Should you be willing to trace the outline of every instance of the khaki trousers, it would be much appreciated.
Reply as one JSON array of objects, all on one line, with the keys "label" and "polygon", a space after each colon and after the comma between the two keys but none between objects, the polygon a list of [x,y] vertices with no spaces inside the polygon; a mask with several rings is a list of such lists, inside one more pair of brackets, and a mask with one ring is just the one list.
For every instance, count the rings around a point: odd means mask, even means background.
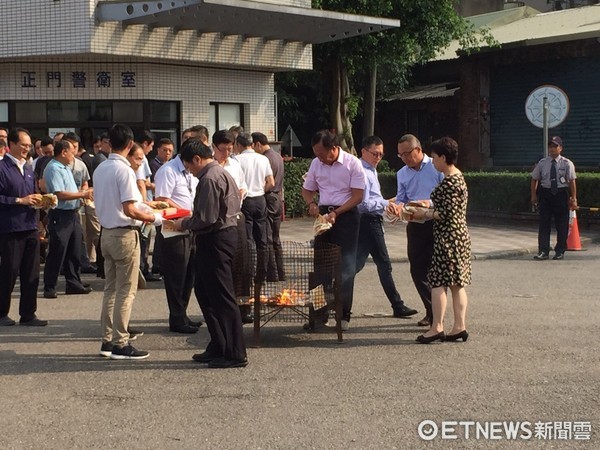
[{"label": "khaki trousers", "polygon": [[140,260],[140,246],[139,233],[135,230],[117,228],[115,229],[103,229],[101,244],[101,249],[104,257],[105,283],[103,302],[101,315],[102,337],[103,342],[110,342],[119,347],[126,345],[129,338],[128,327],[133,301],[137,292],[139,264]]},{"label": "khaki trousers", "polygon": [[84,232],[84,237],[86,246],[86,250],[91,264],[96,262],[96,247],[97,245],[101,227],[96,214],[95,206],[84,204],[83,209],[84,213],[82,216],[82,225]]}]

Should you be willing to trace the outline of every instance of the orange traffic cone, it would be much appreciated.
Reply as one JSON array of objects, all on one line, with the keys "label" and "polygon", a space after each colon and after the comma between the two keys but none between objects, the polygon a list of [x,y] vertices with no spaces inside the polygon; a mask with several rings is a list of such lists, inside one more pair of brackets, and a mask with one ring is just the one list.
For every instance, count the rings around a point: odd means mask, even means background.
[{"label": "orange traffic cone", "polygon": [[582,250],[576,214],[575,210],[571,210],[569,218],[569,226],[567,244],[567,250],[572,251],[577,251]]}]

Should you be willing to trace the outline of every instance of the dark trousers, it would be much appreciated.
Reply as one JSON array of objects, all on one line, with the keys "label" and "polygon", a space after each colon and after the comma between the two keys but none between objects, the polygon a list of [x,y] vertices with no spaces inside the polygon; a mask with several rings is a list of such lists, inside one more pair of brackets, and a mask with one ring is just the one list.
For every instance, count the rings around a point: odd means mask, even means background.
[{"label": "dark trousers", "polygon": [[98,236],[98,242],[96,248],[96,259],[97,271],[96,276],[100,278],[105,278],[104,261],[104,259],[103,254],[101,249],[102,231],[102,227]]},{"label": "dark trousers", "polygon": [[11,303],[11,296],[18,276],[20,280],[20,296],[19,313],[23,322],[33,318],[37,309],[37,292],[39,283],[40,261],[40,247],[38,230],[0,234],[0,318],[8,315]]},{"label": "dark trousers", "polygon": [[422,224],[411,222],[407,223],[407,255],[409,260],[411,277],[426,310],[426,317],[431,321],[433,317],[431,302],[431,288],[428,283],[427,276],[430,267],[433,254],[433,221],[431,220]]},{"label": "dark trousers", "polygon": [[238,236],[238,241],[232,264],[233,270],[233,274],[234,288],[236,297],[250,296],[251,292],[250,259],[250,254],[248,244],[245,219],[242,213],[240,213],[237,224]]},{"label": "dark trousers", "polygon": [[242,208],[246,223],[246,230],[248,239],[251,235],[256,245],[257,259],[255,281],[264,280],[267,268],[267,253],[268,249],[267,242],[267,215],[266,200],[264,196],[248,197],[243,201]]},{"label": "dark trousers", "polygon": [[169,325],[173,327],[187,325],[189,321],[187,314],[187,309],[194,284],[194,251],[192,247],[192,239],[190,235],[183,235],[181,236],[176,236],[163,240],[161,259],[161,269],[164,280],[168,306],[169,308]]},{"label": "dark trousers", "polygon": [[[341,251],[340,272],[340,292],[343,308],[343,320],[350,320],[353,298],[354,281],[356,273],[356,258],[357,252],[360,221],[360,215],[355,207],[337,217],[335,223],[330,230],[320,235],[315,237],[315,247],[324,242],[334,244],[340,247]],[[321,214],[326,214],[329,209],[325,206],[321,206],[320,209]]]},{"label": "dark trousers", "polygon": [[280,194],[272,192],[265,194],[267,210],[267,242],[268,250],[267,281],[281,281],[285,280],[285,274],[283,262],[283,253],[280,235],[280,231],[283,209]]},{"label": "dark trousers", "polygon": [[550,239],[552,220],[554,220],[557,236],[557,242],[554,249],[556,253],[564,253],[567,248],[568,231],[569,221],[569,193],[567,189],[560,189],[554,196],[550,189],[540,188],[538,192],[539,223],[538,244],[539,252],[543,252],[548,253],[550,249]]},{"label": "dark trousers", "polygon": [[141,253],[140,264],[140,268],[143,274],[146,275],[150,272],[150,267],[148,261],[149,252],[149,248],[152,234],[151,230],[146,238],[140,231],[140,249]]},{"label": "dark trousers", "polygon": [[82,235],[83,233],[78,212],[77,210],[60,210],[56,209],[50,211],[48,215],[49,219],[48,230],[49,228],[49,247],[44,269],[44,290],[55,289],[61,268],[63,269],[66,282],[66,289],[82,290],[83,288],[80,277]]},{"label": "dark trousers", "polygon": [[392,267],[384,238],[383,219],[381,215],[373,214],[361,214],[356,263],[356,273],[359,273],[363,268],[370,253],[376,265],[380,282],[383,289],[393,309],[396,310],[402,308],[403,302],[399,293],[396,288],[394,280],[392,276]]},{"label": "dark trousers", "polygon": [[161,231],[162,227],[158,226],[160,227],[156,227],[156,233],[153,250],[152,257],[152,267],[151,272],[155,274],[162,273],[162,269],[160,265],[161,261],[161,256],[162,244],[164,240]]},{"label": "dark trousers", "polygon": [[246,349],[243,333],[241,315],[235,297],[232,274],[232,261],[237,245],[237,228],[229,227],[213,233],[196,236],[196,258],[195,265],[196,273],[194,290],[204,317],[210,336],[210,341],[206,349],[209,354],[217,356],[223,356],[227,359],[242,359],[246,357]]}]

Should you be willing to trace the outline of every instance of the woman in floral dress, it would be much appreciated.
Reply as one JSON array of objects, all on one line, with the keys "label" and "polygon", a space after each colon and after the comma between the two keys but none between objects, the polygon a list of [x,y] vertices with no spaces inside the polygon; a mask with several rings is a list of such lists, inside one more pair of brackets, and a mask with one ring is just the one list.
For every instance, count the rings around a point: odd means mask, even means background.
[{"label": "woman in floral dress", "polygon": [[[444,137],[432,143],[430,150],[435,168],[444,174],[444,178],[431,194],[434,209],[417,211],[414,215],[414,219],[434,219],[434,251],[428,277],[432,290],[433,323],[428,331],[416,339],[421,343],[429,343],[438,340],[454,341],[461,340],[466,343],[468,335],[465,322],[468,299],[464,286],[471,284],[471,243],[466,221],[468,193],[466,184],[461,172],[455,165],[458,154],[458,144],[452,138]],[[447,288],[451,290],[454,315],[454,324],[449,334],[445,336],[443,323],[447,302]]]}]

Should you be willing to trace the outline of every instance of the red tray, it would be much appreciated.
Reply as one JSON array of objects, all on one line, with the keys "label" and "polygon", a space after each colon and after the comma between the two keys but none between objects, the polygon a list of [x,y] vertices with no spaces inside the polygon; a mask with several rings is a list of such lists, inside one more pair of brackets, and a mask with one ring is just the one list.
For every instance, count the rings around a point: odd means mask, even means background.
[{"label": "red tray", "polygon": [[191,211],[186,209],[178,209],[174,212],[167,212],[166,209],[163,213],[164,218],[169,220],[192,216],[191,215]]}]

